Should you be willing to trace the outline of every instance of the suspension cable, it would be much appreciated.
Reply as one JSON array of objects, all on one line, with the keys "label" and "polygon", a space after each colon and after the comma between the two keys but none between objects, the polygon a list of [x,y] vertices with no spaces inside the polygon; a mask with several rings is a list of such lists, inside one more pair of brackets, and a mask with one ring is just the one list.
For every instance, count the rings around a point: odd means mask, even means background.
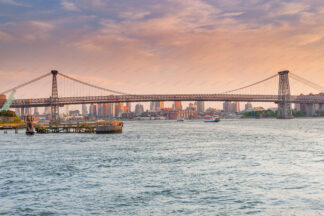
[{"label": "suspension cable", "polygon": [[300,82],[312,88],[321,91],[319,92],[324,92],[324,87],[311,81],[307,80],[306,79],[299,76],[293,73],[291,73],[290,76],[292,78],[295,80]]},{"label": "suspension cable", "polygon": [[251,87],[253,86],[261,83],[271,79],[279,75],[277,74],[274,75],[262,80],[249,85],[242,87],[232,90],[221,93],[222,94],[226,94],[236,91],[241,90],[246,88]]},{"label": "suspension cable", "polygon": [[66,75],[62,74],[63,73],[58,73],[58,75],[59,75],[66,78],[71,80],[82,84],[91,87],[101,90],[106,91],[113,93],[124,95],[130,95],[127,93],[121,92],[105,88],[93,85],[94,84],[90,84],[76,79]]},{"label": "suspension cable", "polygon": [[47,74],[40,76],[36,78],[25,83],[19,85],[15,87],[2,92],[0,94],[5,94],[14,90],[16,90],[30,84],[46,77],[51,75],[51,73],[47,73]]}]

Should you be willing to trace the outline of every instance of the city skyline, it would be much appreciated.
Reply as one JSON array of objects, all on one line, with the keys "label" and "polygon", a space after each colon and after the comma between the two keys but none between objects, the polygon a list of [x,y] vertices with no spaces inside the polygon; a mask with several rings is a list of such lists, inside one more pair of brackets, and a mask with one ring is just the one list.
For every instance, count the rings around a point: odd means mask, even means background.
[{"label": "city skyline", "polygon": [[[322,21],[324,14],[323,5],[317,1],[300,1],[296,3],[288,1],[251,1],[237,2],[192,0],[188,1],[163,1],[163,3],[143,1],[135,3],[131,1],[118,2],[102,1],[61,1],[53,2],[6,0],[0,0],[0,35],[0,63],[1,87],[6,88],[25,81],[26,77],[35,77],[55,69],[95,84],[100,84],[117,90],[138,93],[217,93],[250,83],[274,74],[283,69],[288,69],[320,84],[324,83],[321,71],[324,67],[322,63],[324,58]],[[311,90],[296,91],[308,94]],[[23,96],[21,92],[17,92],[17,96]],[[40,96],[46,92],[38,91]]]}]

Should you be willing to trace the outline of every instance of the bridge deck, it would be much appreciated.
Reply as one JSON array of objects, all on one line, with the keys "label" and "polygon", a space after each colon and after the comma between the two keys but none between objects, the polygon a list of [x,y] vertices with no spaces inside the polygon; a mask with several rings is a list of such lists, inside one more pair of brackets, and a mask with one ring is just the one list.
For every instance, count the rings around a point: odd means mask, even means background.
[{"label": "bridge deck", "polygon": [[[283,100],[276,95],[249,95],[227,94],[167,94],[163,95],[119,95],[97,96],[75,97],[63,97],[52,100],[52,98],[17,99],[12,101],[11,108],[30,107],[39,107],[50,106],[54,103],[59,106],[74,104],[106,103],[131,102],[139,102],[162,101],[230,101],[253,102],[268,102],[279,103]],[[313,96],[307,95],[309,96],[290,96],[290,100],[286,102],[295,103],[313,103],[324,104],[324,96],[320,95]]]}]

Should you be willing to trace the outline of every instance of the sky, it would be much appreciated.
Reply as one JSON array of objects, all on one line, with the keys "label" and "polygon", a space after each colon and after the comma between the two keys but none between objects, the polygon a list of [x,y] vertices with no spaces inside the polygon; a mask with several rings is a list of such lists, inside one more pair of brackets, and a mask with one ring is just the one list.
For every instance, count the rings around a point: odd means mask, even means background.
[{"label": "sky", "polygon": [[[119,91],[135,94],[190,93],[217,93],[229,90],[255,82],[275,74],[279,71],[287,69],[296,74],[324,86],[324,2],[320,0],[189,0],[75,0],[0,0],[0,91],[8,89],[13,86],[49,72],[53,69],[87,82]],[[48,91],[43,91],[44,87],[50,91],[50,80],[45,86],[25,89],[23,95],[48,96]],[[277,83],[268,85],[272,91],[277,92]],[[303,89],[295,88],[294,92],[301,92]],[[261,87],[253,91],[263,92]]]}]

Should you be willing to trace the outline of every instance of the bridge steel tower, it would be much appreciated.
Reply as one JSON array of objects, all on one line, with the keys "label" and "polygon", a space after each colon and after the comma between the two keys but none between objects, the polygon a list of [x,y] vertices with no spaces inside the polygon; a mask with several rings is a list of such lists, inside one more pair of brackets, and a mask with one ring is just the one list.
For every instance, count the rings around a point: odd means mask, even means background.
[{"label": "bridge steel tower", "polygon": [[58,97],[58,92],[57,81],[57,77],[58,71],[54,70],[51,71],[52,75],[52,88],[51,105],[51,120],[54,121],[59,120],[59,114]]},{"label": "bridge steel tower", "polygon": [[278,98],[279,102],[278,103],[278,107],[277,118],[280,119],[289,119],[293,118],[290,100],[290,94],[289,75],[288,77],[289,71],[287,70],[279,72],[278,71],[279,77],[279,81]]}]

